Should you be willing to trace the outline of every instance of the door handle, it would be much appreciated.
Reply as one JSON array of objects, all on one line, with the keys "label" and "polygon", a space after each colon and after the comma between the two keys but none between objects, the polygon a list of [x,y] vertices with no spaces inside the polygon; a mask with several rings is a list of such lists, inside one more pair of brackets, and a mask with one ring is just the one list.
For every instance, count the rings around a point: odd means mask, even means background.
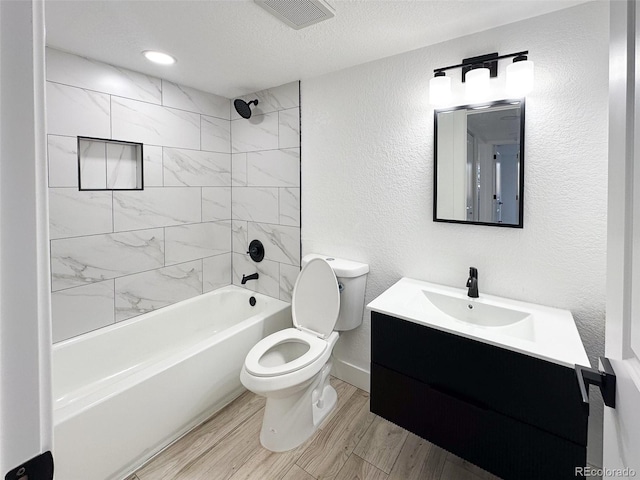
[{"label": "door handle", "polygon": [[54,468],[54,460],[51,452],[48,451],[33,458],[12,470],[5,475],[5,480],[53,480]]},{"label": "door handle", "polygon": [[588,410],[589,406],[588,385],[594,385],[599,386],[605,405],[614,409],[615,407],[616,376],[609,360],[605,357],[600,357],[600,361],[603,366],[603,370],[599,370],[579,365],[575,365],[575,371],[582,399],[582,405]]}]

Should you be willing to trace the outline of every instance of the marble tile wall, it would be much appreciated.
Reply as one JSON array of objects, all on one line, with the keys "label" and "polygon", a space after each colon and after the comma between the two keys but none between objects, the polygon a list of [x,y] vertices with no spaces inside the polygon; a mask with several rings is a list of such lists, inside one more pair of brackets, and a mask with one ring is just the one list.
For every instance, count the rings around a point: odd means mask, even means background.
[{"label": "marble tile wall", "polygon": [[[232,202],[231,211],[233,284],[240,285],[242,275],[258,272],[260,276],[258,280],[249,281],[244,287],[287,301],[291,300],[291,293],[300,269],[300,123],[299,81],[243,96],[244,101],[259,100],[258,106],[253,107],[251,119],[243,119],[231,108],[231,188]],[[259,263],[253,262],[246,253],[249,242],[254,239],[259,239],[265,247],[265,259]]]},{"label": "marble tile wall", "polygon": [[[56,342],[94,330],[232,283],[239,285],[243,274],[260,273],[259,281],[250,281],[245,287],[289,302],[300,267],[300,178],[299,81],[242,97],[246,100],[260,99],[249,121],[240,117],[232,107],[232,100],[160,79],[47,48],[47,106],[53,333]],[[143,143],[144,191],[78,191],[77,135]],[[246,253],[250,239],[260,239],[266,247],[265,259],[256,265]],[[104,188],[104,160],[81,165],[90,179],[92,167],[99,173],[100,188]],[[107,167],[107,186],[118,186],[119,179]]]},{"label": "marble tile wall", "polygon": [[[232,172],[230,100],[166,81],[52,49],[47,49],[47,106],[53,333],[56,342],[186,299],[232,283]],[[144,191],[78,191],[77,135],[143,143]],[[275,232],[282,210],[279,188],[299,189],[291,175],[270,175],[254,165],[252,174],[261,187],[270,188],[270,215],[258,216],[252,229],[266,239],[280,233],[282,248],[292,249],[291,231]],[[272,260],[274,285],[269,292],[280,297],[279,259],[292,262],[282,251]],[[279,113],[272,109],[273,121],[267,136],[278,146]],[[272,159],[276,170],[287,169],[287,157]],[[295,209],[284,207],[284,219],[296,218]],[[262,201],[259,195],[245,194],[245,202]],[[251,143],[251,133],[239,126],[246,143]],[[105,171],[103,161],[100,168],[102,186]],[[285,115],[283,123],[296,123]],[[109,177],[106,181],[116,184],[118,179]],[[83,168],[91,169],[93,165],[89,162]],[[261,136],[255,143],[258,151]],[[248,221],[243,214],[238,220]]]}]

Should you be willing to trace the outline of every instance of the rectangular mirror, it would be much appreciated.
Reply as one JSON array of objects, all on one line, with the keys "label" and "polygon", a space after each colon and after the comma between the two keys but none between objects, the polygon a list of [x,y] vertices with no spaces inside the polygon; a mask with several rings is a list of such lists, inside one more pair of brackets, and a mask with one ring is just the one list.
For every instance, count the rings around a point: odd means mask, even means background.
[{"label": "rectangular mirror", "polygon": [[435,126],[434,221],[523,228],[524,156],[524,129],[525,111],[524,100],[505,100],[482,105],[463,106],[435,111]]}]

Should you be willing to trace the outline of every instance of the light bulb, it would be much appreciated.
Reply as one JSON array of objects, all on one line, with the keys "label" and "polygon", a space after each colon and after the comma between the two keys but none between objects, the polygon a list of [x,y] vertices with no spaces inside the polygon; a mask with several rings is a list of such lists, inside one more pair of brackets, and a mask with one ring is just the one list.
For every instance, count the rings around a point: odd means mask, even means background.
[{"label": "light bulb", "polygon": [[441,106],[450,105],[452,97],[451,84],[451,78],[444,75],[444,72],[438,72],[434,77],[430,79],[429,86],[429,103],[436,106]]},{"label": "light bulb", "polygon": [[531,92],[534,84],[534,62],[527,60],[527,56],[521,56],[516,58],[512,64],[507,67],[506,72],[506,89],[509,96],[516,97],[522,97]]},{"label": "light bulb", "polygon": [[465,76],[466,89],[466,96],[467,100],[473,103],[481,101],[486,99],[490,92],[490,73],[489,68],[482,67],[480,68],[475,68],[467,72]]},{"label": "light bulb", "polygon": [[147,50],[142,52],[142,53],[149,61],[160,64],[165,65],[170,65],[176,63],[176,59],[170,55],[165,53],[151,50]]}]

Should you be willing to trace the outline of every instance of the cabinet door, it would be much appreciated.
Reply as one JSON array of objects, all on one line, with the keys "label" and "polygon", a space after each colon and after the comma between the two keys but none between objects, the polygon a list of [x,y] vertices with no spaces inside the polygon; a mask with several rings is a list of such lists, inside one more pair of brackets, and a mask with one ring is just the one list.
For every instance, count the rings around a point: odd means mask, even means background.
[{"label": "cabinet door", "polygon": [[576,480],[576,468],[584,466],[586,461],[586,447],[564,439],[533,426],[439,391],[423,383],[382,366],[373,363],[371,367],[371,411],[402,427],[504,479],[531,480],[549,479],[560,480]]},{"label": "cabinet door", "polygon": [[535,426],[581,445],[587,445],[588,412],[583,407],[577,380],[573,369],[411,322],[372,311],[372,361],[395,371],[402,373],[441,391]]}]

